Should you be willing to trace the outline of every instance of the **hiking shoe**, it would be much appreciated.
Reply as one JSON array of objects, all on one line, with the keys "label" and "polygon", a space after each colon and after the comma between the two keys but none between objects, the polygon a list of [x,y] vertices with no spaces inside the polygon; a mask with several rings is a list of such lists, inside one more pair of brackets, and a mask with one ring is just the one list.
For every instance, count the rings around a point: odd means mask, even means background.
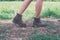
[{"label": "hiking shoe", "polygon": [[13,20],[13,23],[18,25],[20,27],[26,27],[26,25],[27,24],[23,23],[22,19],[22,15],[17,14]]},{"label": "hiking shoe", "polygon": [[46,27],[48,25],[46,24],[42,24],[40,20],[40,18],[34,18],[33,26],[31,27]]}]

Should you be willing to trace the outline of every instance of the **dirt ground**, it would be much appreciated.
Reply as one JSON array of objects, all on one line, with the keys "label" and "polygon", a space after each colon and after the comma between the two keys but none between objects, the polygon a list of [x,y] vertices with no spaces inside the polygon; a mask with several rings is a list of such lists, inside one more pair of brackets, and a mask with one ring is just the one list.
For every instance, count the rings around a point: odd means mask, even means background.
[{"label": "dirt ground", "polygon": [[28,20],[24,22],[28,25],[27,26],[26,28],[19,27],[14,24],[13,24],[11,20],[0,20],[0,39],[3,40],[22,40],[22,38],[27,38],[32,35],[35,34],[60,34],[60,21],[57,20],[59,19],[48,19],[50,18],[46,19],[47,18],[43,19],[42,18],[42,23],[47,23],[49,25],[46,27],[31,27],[33,22],[33,20]]}]

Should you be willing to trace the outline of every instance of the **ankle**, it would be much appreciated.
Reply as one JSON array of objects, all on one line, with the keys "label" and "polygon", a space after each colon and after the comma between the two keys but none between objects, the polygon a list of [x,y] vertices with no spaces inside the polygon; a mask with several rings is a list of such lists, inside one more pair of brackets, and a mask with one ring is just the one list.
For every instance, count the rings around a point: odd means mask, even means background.
[{"label": "ankle", "polygon": [[35,17],[37,19],[41,17]]},{"label": "ankle", "polygon": [[22,15],[23,14],[17,13],[18,15]]},{"label": "ankle", "polygon": [[38,18],[35,17],[34,20],[40,20],[40,17]]},{"label": "ankle", "polygon": [[23,17],[22,16],[22,15],[18,13],[17,12],[17,16]]},{"label": "ankle", "polygon": [[34,18],[35,23],[36,22],[40,22],[40,18]]},{"label": "ankle", "polygon": [[14,19],[18,20],[22,19],[22,15],[21,15],[17,13],[17,14]]}]

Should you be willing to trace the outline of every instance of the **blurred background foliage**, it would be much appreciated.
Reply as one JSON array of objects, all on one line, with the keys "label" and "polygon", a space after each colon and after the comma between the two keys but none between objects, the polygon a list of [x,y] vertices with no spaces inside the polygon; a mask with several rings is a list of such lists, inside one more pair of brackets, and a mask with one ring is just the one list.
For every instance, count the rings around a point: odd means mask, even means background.
[{"label": "blurred background foliage", "polygon": [[[0,2],[0,19],[13,19],[15,16],[17,12],[21,6],[23,2],[20,1],[16,1],[10,2],[11,1],[7,2],[3,1],[5,2]],[[43,2],[43,5],[41,14],[41,18],[59,18],[60,20],[60,2]],[[35,3],[37,2],[32,2],[26,10],[23,15],[25,16],[23,16],[24,20],[33,19],[33,18],[35,14]]]},{"label": "blurred background foliage", "polygon": [[[13,19],[13,18],[16,14],[19,9],[21,6],[24,0],[0,0],[0,19]],[[42,13],[41,13],[41,18],[59,18],[60,19],[60,2],[59,2],[60,0],[43,0],[44,2],[43,2]],[[29,19],[30,18],[32,19],[34,16],[35,15],[35,4],[36,2],[35,2],[36,0],[33,0],[33,1],[27,9],[24,14],[23,14],[24,16],[23,17],[24,19]],[[29,16],[28,13],[29,13]],[[30,12],[32,12],[30,13]],[[11,2],[12,1],[12,2]],[[14,16],[13,16],[14,15]]]},{"label": "blurred background foliage", "polygon": [[[25,1],[23,0],[0,0],[1,1]],[[60,1],[60,0],[42,0],[45,1],[54,1],[57,2],[55,1]],[[32,0],[35,1],[37,0]]]}]

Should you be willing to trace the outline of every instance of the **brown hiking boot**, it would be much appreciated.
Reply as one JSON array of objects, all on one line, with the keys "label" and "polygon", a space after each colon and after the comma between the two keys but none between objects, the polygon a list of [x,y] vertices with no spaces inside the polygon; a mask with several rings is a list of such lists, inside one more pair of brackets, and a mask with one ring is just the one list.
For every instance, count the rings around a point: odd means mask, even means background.
[{"label": "brown hiking boot", "polygon": [[13,23],[16,24],[21,27],[26,27],[26,25],[27,24],[23,23],[22,19],[22,15],[17,14],[13,20]]},{"label": "brown hiking boot", "polygon": [[46,24],[42,24],[40,20],[40,18],[34,18],[33,26],[31,27],[46,27],[48,25]]}]

